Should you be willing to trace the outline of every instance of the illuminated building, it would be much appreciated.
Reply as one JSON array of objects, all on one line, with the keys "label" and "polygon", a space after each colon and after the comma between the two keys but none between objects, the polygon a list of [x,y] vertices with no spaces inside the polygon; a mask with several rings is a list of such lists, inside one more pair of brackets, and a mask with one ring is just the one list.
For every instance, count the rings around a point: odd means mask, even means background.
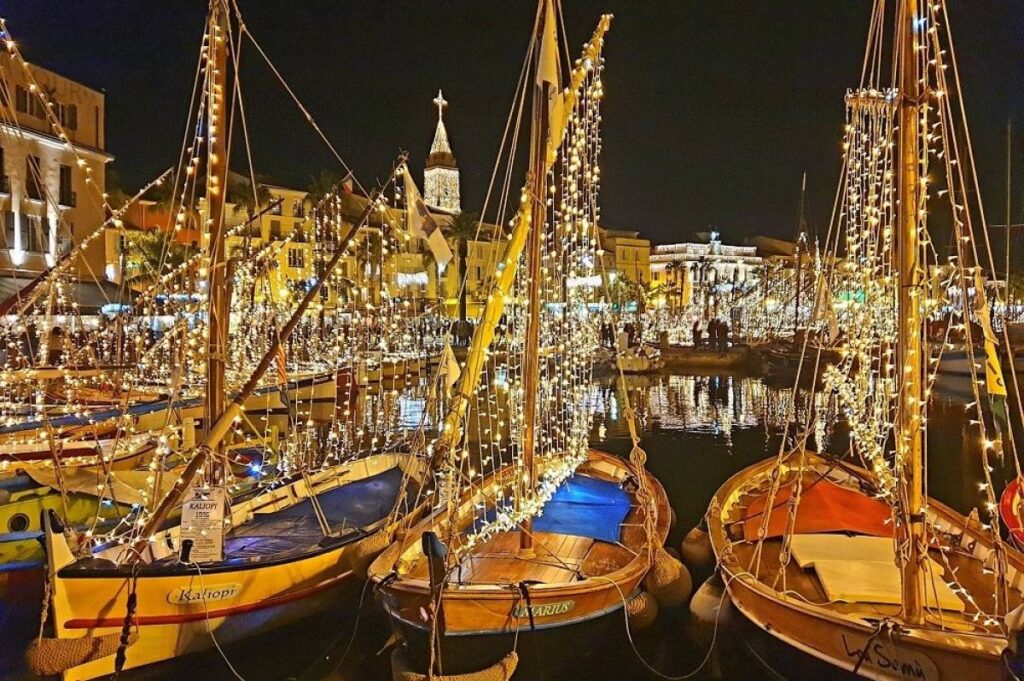
[{"label": "illuminated building", "polygon": [[[1,236],[0,249],[0,267],[15,274],[31,274],[43,271],[99,227],[104,220],[105,166],[114,158],[105,151],[104,119],[105,101],[102,93],[35,65],[28,65],[13,56],[0,62],[0,115],[0,205]],[[90,280],[90,268],[101,279],[104,262],[103,246],[98,240],[88,244],[75,258],[71,271]]]},{"label": "illuminated building", "polygon": [[602,228],[600,234],[604,263],[604,272],[610,277],[616,276],[639,286],[646,287],[651,283],[651,272],[650,263],[651,241],[640,236],[638,231],[619,230]]}]

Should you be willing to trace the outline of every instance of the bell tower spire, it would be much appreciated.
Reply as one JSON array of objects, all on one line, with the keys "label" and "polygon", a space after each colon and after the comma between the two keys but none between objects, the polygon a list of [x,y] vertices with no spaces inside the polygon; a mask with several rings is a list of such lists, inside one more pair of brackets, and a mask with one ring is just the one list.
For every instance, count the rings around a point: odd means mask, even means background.
[{"label": "bell tower spire", "polygon": [[443,111],[448,104],[439,88],[437,97],[433,100],[438,112],[437,126],[424,172],[424,201],[429,206],[456,213],[461,212],[460,191],[460,175],[454,155],[451,149],[446,128],[443,119]]}]

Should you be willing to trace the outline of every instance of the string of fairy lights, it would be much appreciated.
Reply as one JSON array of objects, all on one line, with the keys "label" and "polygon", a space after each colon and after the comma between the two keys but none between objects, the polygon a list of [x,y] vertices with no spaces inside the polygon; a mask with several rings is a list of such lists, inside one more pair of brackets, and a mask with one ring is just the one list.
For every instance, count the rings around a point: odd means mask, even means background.
[{"label": "string of fairy lights", "polygon": [[[850,431],[851,449],[875,476],[878,497],[891,504],[896,522],[906,525],[909,512],[905,485],[912,428],[926,429],[932,393],[944,352],[953,347],[952,337],[963,338],[974,400],[967,405],[969,423],[981,459],[979,488],[988,517],[981,527],[989,532],[994,551],[984,566],[996,595],[1007,574],[993,480],[995,454],[1001,451],[1020,469],[1012,443],[1013,427],[992,434],[986,403],[997,398],[983,369],[985,358],[976,356],[982,340],[995,348],[983,271],[994,270],[970,152],[963,153],[965,118],[944,2],[933,0],[924,4],[915,20],[914,50],[922,95],[917,108],[917,172],[920,179],[919,202],[915,209],[920,285],[909,298],[922,324],[906,342],[916,345],[925,361],[923,399],[907,401],[914,414],[900,414],[898,398],[910,369],[897,351],[900,318],[910,313],[898,305],[900,280],[896,270],[897,192],[898,166],[894,154],[897,147],[899,106],[905,93],[879,85],[884,69],[880,62],[884,5],[877,2],[861,88],[848,93],[838,211],[823,257],[816,266],[816,301],[811,327],[819,339],[839,340],[840,360],[825,368],[820,392],[836,403]],[[968,615],[981,629],[1002,630],[1005,603],[996,602],[994,613],[982,611],[974,595],[960,581],[945,552],[938,552],[951,588],[968,606]],[[794,483],[787,507],[787,531],[779,561],[784,565],[791,559],[787,537],[792,533],[803,487],[802,462],[787,475],[772,477],[766,502],[770,508],[784,480]],[[948,201],[952,225],[952,252],[941,264],[927,223],[933,198]],[[800,421],[804,430],[819,429],[826,418],[817,407]],[[898,542],[897,561],[911,560],[907,544]],[[928,520],[928,532],[937,537],[943,530]],[[777,463],[781,466],[788,452],[784,440]],[[808,364],[820,362],[820,351],[809,353]],[[758,541],[752,565],[759,562],[762,539]],[[942,319],[947,323],[937,332],[929,328]],[[933,165],[941,168],[940,181],[932,176]],[[923,481],[923,498],[928,504],[927,480]],[[765,537],[766,513],[759,536]],[[927,441],[924,437],[924,459],[927,463]],[[842,242],[843,258],[836,257]],[[946,72],[952,66],[953,82]]]},{"label": "string of fairy lights", "polygon": [[594,412],[586,407],[591,386],[591,368],[598,337],[600,297],[595,289],[581,284],[597,274],[600,171],[598,160],[601,147],[599,131],[603,62],[599,48],[573,66],[580,83],[575,99],[576,105],[568,114],[564,140],[546,180],[546,221],[530,228],[542,230],[540,337],[534,460],[538,473],[535,487],[523,472],[525,365],[525,352],[532,352],[526,341],[526,320],[529,314],[527,267],[520,267],[505,307],[500,339],[492,350],[467,421],[474,425],[448,465],[457,469],[437,471],[439,483],[455,478],[459,484],[444,494],[475,499],[479,517],[467,532],[454,537],[453,554],[461,555],[495,535],[539,515],[558,487],[586,460]]},{"label": "string of fairy lights", "polygon": [[[197,78],[202,96],[195,99],[180,171],[174,174],[169,235],[148,286],[123,307],[132,314],[88,320],[79,312],[67,267],[56,267],[40,286],[45,292],[1,330],[6,348],[0,383],[2,424],[25,429],[5,436],[4,447],[35,443],[52,448],[57,431],[49,422],[57,414],[96,418],[89,433],[78,441],[92,441],[100,454],[59,458],[59,465],[69,471],[82,464],[100,463],[107,474],[97,486],[98,509],[85,535],[93,541],[128,543],[146,521],[152,503],[162,495],[161,485],[171,481],[193,434],[170,413],[203,395],[208,327],[207,298],[208,244],[188,237],[211,218],[202,213],[203,160],[210,140],[202,135],[207,108],[228,107],[221,87],[212,85],[212,44],[224,38],[214,26],[214,38],[204,36]],[[378,293],[363,285],[350,300],[348,311],[325,315],[323,300],[315,303],[290,342],[282,371],[286,377],[325,371],[348,375],[348,387],[334,392],[333,405],[316,404],[315,390],[304,397],[298,388],[290,406],[300,421],[283,427],[271,425],[275,418],[254,408],[236,424],[229,439],[228,491],[233,494],[273,487],[291,475],[318,469],[386,446],[403,418],[408,428],[420,374],[425,370],[424,337],[441,333],[440,322],[385,287]],[[300,230],[250,251],[234,273],[230,339],[229,387],[246,376],[303,289],[289,290],[295,280],[276,266],[279,256],[312,232],[314,259],[324,264],[343,238],[347,216],[340,186],[317,204]],[[365,267],[363,281],[379,280],[397,248],[396,213],[381,196],[373,208],[381,216],[379,228],[366,229],[349,245],[350,258]],[[145,468],[142,502],[126,510],[115,496],[110,464],[123,453],[130,453],[142,442],[156,442]],[[162,398],[169,407],[144,429],[138,427],[130,407]],[[241,465],[231,451],[249,443],[268,444],[271,460]],[[53,364],[59,378],[43,390],[30,371]],[[185,255],[175,266],[168,259],[171,239],[179,239]],[[109,226],[120,227],[125,205],[95,233],[94,240]],[[328,285],[336,292],[352,282],[335,272]],[[226,238],[241,237],[249,222],[227,229]],[[33,419],[44,423],[42,428],[30,428]],[[259,398],[275,408],[266,392]],[[0,472],[11,463],[0,461]],[[374,237],[382,247],[371,248]],[[112,441],[100,438],[114,432]],[[210,129],[209,134],[231,135]]]}]

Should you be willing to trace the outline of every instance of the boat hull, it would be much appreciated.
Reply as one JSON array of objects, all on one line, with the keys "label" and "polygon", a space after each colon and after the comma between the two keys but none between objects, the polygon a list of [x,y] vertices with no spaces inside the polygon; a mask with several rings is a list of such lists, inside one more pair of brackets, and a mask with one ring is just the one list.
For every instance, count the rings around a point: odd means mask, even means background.
[{"label": "boat hull", "polygon": [[[264,633],[335,604],[344,585],[362,579],[354,571],[363,553],[372,546],[378,531],[391,531],[393,521],[386,517],[357,536],[322,542],[311,550],[248,564],[246,558],[208,566],[183,565],[174,563],[146,566],[135,583],[137,606],[133,620],[139,639],[126,649],[126,669],[138,668],[214,647],[214,635],[221,645]],[[76,563],[57,528],[49,527],[46,536],[52,592],[53,626],[59,640],[90,636],[97,637],[120,632],[126,616],[132,581],[131,568],[103,562],[95,567]],[[400,455],[380,455],[346,465],[348,471],[329,471],[331,484],[343,486],[338,480],[359,481],[394,467],[398,461],[413,462]],[[233,509],[233,518],[285,507],[311,494],[307,482],[299,481],[273,491],[274,498],[246,511],[243,504]],[[66,681],[98,678],[113,673],[114,656],[106,656],[69,669],[62,676]],[[313,485],[329,477],[314,478]]]},{"label": "boat hull", "polygon": [[[871,618],[841,613],[822,604],[811,603],[799,597],[788,597],[755,578],[737,558],[728,539],[725,518],[728,511],[757,480],[767,475],[777,461],[773,458],[740,471],[722,486],[712,501],[708,514],[708,528],[719,569],[733,603],[750,623],[785,644],[822,661],[833,668],[880,681],[919,679],[930,680],[967,678],[997,681],[1003,678],[1004,664],[1000,656],[1007,643],[1005,637],[977,631],[965,636],[950,629],[942,630],[937,627],[909,627],[900,623],[897,616]],[[936,501],[930,500],[930,511],[937,515],[933,522],[945,529],[954,530],[968,526],[967,520]],[[983,538],[977,535],[972,551],[984,551]],[[894,627],[880,629],[879,621],[891,621]],[[810,460],[821,461],[819,457],[808,453]],[[847,467],[865,475],[859,468]]]},{"label": "boat hull", "polygon": [[[596,646],[580,646],[580,641],[605,641],[621,639],[625,625],[621,602],[602,613],[549,625],[538,620],[534,629],[528,623],[522,623],[518,633],[504,630],[476,633],[465,633],[444,637],[442,644],[443,674],[467,674],[485,669],[497,663],[512,650],[518,651],[517,678],[547,678],[563,672],[597,650]],[[431,634],[428,626],[417,626],[393,616],[394,627],[402,643],[408,661],[412,669],[421,671],[429,668]]]},{"label": "boat hull", "polygon": [[[537,635],[538,645],[548,652],[543,661],[547,668],[567,664],[577,657],[571,651],[582,651],[579,642],[582,635],[595,635],[622,615],[622,609],[629,598],[637,592],[649,568],[643,547],[646,541],[635,535],[627,543],[636,554],[633,559],[602,574],[590,574],[578,580],[540,583],[524,578],[521,582],[464,584],[446,587],[442,600],[445,656],[450,652],[453,658],[444,660],[446,673],[455,668],[477,671],[493,664],[512,649],[509,641],[530,631]],[[394,623],[397,634],[408,638],[413,659],[419,663],[426,661],[433,622],[429,581],[418,577],[392,579],[392,567],[402,556],[414,551],[425,531],[440,531],[431,520],[411,528],[404,543],[394,544],[371,565],[370,577],[381,585],[377,596]],[[655,536],[648,540],[655,546],[661,546],[667,537],[671,516],[666,495],[659,482],[642,470],[652,494],[651,508],[643,510],[636,506],[622,526],[643,527],[643,514],[655,514]],[[620,480],[638,473],[625,460],[592,450],[588,461],[578,469]],[[559,640],[576,639],[576,645],[559,645]],[[533,655],[520,637],[520,651]],[[469,505],[475,503],[472,497],[463,502]],[[547,555],[539,547],[536,555]]]}]

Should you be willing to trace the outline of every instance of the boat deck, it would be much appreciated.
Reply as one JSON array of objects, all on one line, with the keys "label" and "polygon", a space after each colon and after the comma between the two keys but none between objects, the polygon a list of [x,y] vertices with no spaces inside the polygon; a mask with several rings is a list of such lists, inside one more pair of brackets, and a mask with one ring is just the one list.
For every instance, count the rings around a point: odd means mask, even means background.
[{"label": "boat deck", "polygon": [[[610,573],[627,565],[637,554],[628,547],[642,547],[645,537],[639,508],[633,495],[620,489],[618,483],[598,474],[586,474],[567,480],[534,522],[532,554],[520,550],[521,529],[496,533],[462,557],[452,576],[452,582],[464,585],[517,585],[522,582],[553,584],[567,584]],[[418,559],[408,575],[413,578],[428,579],[427,561]],[[610,499],[616,495],[622,495],[619,500]]]},{"label": "boat deck", "polygon": [[461,584],[518,584],[525,581],[550,584],[567,583],[606,573],[625,565],[634,555],[625,547],[584,537],[553,533],[535,532],[533,556],[524,555],[520,549],[520,530],[496,534],[472,553],[464,557],[453,580]]},{"label": "boat deck", "polygon": [[[781,564],[782,539],[778,537],[764,539],[758,564],[754,562],[756,542],[752,540],[738,540],[730,543],[730,550],[735,559],[734,568],[756,574],[760,582],[797,600],[825,607],[839,614],[870,620],[886,617],[898,617],[902,611],[899,605],[861,601],[853,602],[831,601],[814,567],[802,568],[794,557],[783,568]],[[993,623],[990,618],[977,615],[978,611],[988,614],[997,612],[994,574],[991,567],[944,535],[940,535],[938,540],[943,542],[944,550],[934,545],[929,552],[930,561],[942,568],[941,580],[963,588],[957,591],[957,596],[964,605],[964,613],[930,608],[929,621],[936,625],[964,631],[988,631]],[[747,493],[730,512],[730,524],[739,521],[756,495]],[[1024,603],[1024,592],[1011,586],[1007,592],[1008,610],[1012,610]]]}]

